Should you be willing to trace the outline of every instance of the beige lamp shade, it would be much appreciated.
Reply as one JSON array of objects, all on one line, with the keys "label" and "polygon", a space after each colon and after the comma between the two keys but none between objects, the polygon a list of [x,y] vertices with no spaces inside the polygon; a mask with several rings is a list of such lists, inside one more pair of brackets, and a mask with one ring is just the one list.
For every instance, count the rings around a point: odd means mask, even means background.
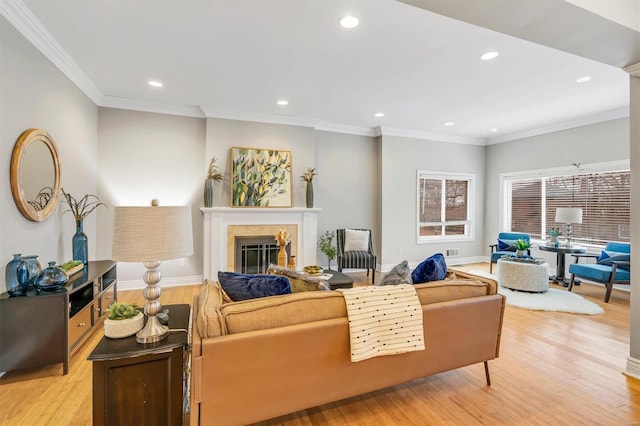
[{"label": "beige lamp shade", "polygon": [[150,262],[181,258],[193,254],[193,243],[191,213],[191,206],[150,206],[148,207],[115,207],[114,214],[112,250],[112,259],[117,261],[130,262]]},{"label": "beige lamp shade", "polygon": [[556,210],[555,222],[559,223],[576,224],[582,224],[582,214],[583,212],[581,208],[567,207],[563,207]]}]

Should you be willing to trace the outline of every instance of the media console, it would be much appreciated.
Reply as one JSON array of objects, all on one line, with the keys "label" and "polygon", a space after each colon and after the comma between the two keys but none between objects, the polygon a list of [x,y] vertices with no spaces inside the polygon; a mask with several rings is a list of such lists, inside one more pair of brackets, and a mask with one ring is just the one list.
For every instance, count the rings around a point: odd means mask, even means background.
[{"label": "media console", "polygon": [[56,292],[37,292],[31,289],[26,296],[12,297],[7,293],[0,294],[0,371],[5,372],[59,363],[63,363],[63,374],[68,374],[69,357],[89,336],[103,320],[103,314],[111,303],[117,300],[117,283],[116,262],[109,260],[89,261],[83,271],[72,276],[64,289]]}]

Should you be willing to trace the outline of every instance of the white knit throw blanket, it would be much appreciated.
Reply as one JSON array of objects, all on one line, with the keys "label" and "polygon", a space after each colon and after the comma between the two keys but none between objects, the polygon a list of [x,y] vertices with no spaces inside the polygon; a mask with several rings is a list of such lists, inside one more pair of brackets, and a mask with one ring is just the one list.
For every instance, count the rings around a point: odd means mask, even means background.
[{"label": "white knit throw blanket", "polygon": [[423,334],[423,325],[422,308],[414,287],[408,284],[399,285],[354,287],[350,289],[337,289],[343,293],[346,304],[349,324],[351,351],[351,362],[357,362],[377,356],[390,355],[421,350],[425,349]]}]

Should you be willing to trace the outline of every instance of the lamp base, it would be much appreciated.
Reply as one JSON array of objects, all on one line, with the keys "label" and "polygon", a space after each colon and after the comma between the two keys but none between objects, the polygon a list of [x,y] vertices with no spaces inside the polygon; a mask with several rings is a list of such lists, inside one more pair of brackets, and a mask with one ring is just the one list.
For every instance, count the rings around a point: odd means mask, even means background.
[{"label": "lamp base", "polygon": [[144,328],[136,333],[136,339],[138,343],[148,344],[149,343],[154,343],[165,339],[168,335],[168,327],[161,324],[156,316],[148,316],[147,322]]}]

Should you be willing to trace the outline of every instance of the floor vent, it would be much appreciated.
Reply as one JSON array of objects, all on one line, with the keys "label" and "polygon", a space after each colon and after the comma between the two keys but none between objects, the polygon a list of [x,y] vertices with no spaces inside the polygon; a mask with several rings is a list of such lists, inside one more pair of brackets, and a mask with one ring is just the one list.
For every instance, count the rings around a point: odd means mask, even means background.
[{"label": "floor vent", "polygon": [[447,249],[446,252],[446,256],[449,257],[455,257],[459,255],[459,249],[455,248],[456,249]]}]

